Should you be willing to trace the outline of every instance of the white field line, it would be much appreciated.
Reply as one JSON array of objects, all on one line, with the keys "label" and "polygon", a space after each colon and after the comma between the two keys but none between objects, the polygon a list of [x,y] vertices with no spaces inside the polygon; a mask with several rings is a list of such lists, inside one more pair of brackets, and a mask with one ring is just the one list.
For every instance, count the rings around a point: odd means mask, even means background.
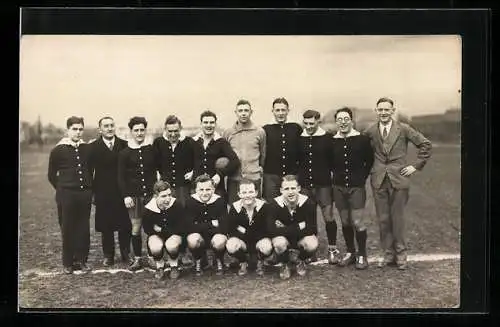
[{"label": "white field line", "polygon": [[[445,260],[456,260],[460,259],[460,254],[422,254],[408,255],[408,262],[429,262]],[[59,275],[63,275],[61,271],[42,271],[34,269],[29,270],[21,273],[21,277],[54,277]],[[133,272],[127,269],[95,269],[87,274],[99,274],[104,273],[115,274],[121,272],[130,274],[141,273],[146,271],[150,272],[154,272],[154,270],[149,268],[146,268]],[[316,266],[320,266],[328,264],[328,259],[323,259],[315,262],[310,263],[309,265]],[[376,262],[380,261],[383,257],[369,257],[369,262]],[[73,272],[76,275],[80,275],[85,274],[78,270],[77,270]],[[165,270],[167,271],[171,269],[168,267]],[[278,264],[274,266],[280,266]]]},{"label": "white field line", "polygon": [[[449,260],[453,260],[460,259],[460,254],[417,254],[413,255],[408,255],[407,260],[410,262],[427,262],[432,261]],[[315,262],[310,263],[310,265],[323,265],[328,263],[328,259],[322,259],[324,260],[319,260]],[[369,262],[378,262],[382,260],[382,257],[378,256],[379,257],[369,257]]]}]

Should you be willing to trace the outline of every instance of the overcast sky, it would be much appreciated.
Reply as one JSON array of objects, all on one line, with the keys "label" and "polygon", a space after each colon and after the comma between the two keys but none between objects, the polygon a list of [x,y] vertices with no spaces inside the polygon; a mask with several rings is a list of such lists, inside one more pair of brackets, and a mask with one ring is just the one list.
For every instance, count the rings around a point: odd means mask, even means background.
[{"label": "overcast sky", "polygon": [[44,124],[51,122],[63,127],[68,116],[81,114],[88,125],[96,126],[100,116],[109,115],[114,116],[118,125],[124,126],[132,115],[144,115],[153,127],[161,127],[167,114],[177,114],[186,126],[198,125],[200,112],[208,108],[217,113],[221,127],[227,127],[234,122],[234,107],[239,98],[246,98],[252,103],[255,123],[264,124],[272,119],[271,108],[273,98],[284,96],[290,101],[291,120],[297,121],[304,110],[311,108],[323,112],[343,106],[373,108],[377,99],[382,96],[392,97],[398,110],[411,116],[421,114],[440,113],[452,106],[460,107],[461,71],[461,39],[457,36],[166,36],[24,35],[21,40],[20,55],[20,120],[34,122],[40,114]]}]

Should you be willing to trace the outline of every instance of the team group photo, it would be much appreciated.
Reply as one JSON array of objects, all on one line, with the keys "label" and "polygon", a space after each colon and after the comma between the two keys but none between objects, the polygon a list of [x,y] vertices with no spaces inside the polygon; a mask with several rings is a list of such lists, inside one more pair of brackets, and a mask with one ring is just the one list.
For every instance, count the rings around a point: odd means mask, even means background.
[{"label": "team group photo", "polygon": [[446,36],[26,36],[21,39],[19,305],[24,308],[147,308],[168,309],[191,308],[454,308],[460,305],[460,39]]}]

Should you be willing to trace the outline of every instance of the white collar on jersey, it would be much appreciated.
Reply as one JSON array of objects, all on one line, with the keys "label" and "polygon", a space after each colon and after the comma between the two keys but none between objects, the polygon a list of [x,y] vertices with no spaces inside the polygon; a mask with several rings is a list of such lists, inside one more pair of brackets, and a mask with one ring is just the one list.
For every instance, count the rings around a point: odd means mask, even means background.
[{"label": "white collar on jersey", "polygon": [[320,127],[318,127],[318,128],[314,134],[310,135],[307,133],[305,127],[304,129],[301,135],[301,136],[305,137],[314,136],[322,136],[326,134],[325,130]]},{"label": "white collar on jersey", "polygon": [[[238,212],[236,213],[240,213],[243,207],[243,203],[241,199],[237,201],[236,201],[232,204],[235,209]],[[256,199],[256,203],[255,210],[258,212],[266,202],[265,201],[260,199]]]},{"label": "white collar on jersey", "polygon": [[[220,198],[220,196],[214,193],[207,203],[205,204],[211,204],[215,202],[216,200]],[[201,203],[203,203],[203,201],[201,199],[198,194],[195,193],[191,195],[191,197]]]},{"label": "white collar on jersey", "polygon": [[[308,198],[306,195],[300,194],[298,196],[297,206],[300,207],[305,203]],[[284,197],[281,195],[279,196],[274,198],[274,200],[280,207],[284,207],[286,206]]]},{"label": "white collar on jersey", "polygon": [[[346,138],[354,136],[358,136],[361,133],[354,129],[351,129],[351,130],[345,137]],[[338,131],[337,132],[334,136],[334,138],[344,138],[344,136]]]},{"label": "white collar on jersey", "polygon": [[[156,199],[154,196],[144,207],[156,213],[160,213],[161,211],[157,204]],[[173,196],[168,204],[167,209],[169,209],[173,204],[176,200]]]}]

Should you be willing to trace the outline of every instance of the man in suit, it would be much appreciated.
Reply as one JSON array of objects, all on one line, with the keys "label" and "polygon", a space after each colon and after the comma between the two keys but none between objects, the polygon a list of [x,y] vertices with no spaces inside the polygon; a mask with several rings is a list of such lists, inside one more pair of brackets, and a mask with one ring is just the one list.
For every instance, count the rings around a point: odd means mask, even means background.
[{"label": "man in suit", "polygon": [[[395,121],[393,117],[395,109],[393,99],[382,97],[377,102],[375,111],[379,120],[364,132],[370,137],[372,146],[374,150],[374,163],[371,172],[371,181],[376,211],[379,223],[381,244],[384,255],[378,266],[383,267],[389,265],[396,264],[399,270],[407,269],[407,253],[405,234],[404,208],[409,198],[410,177],[414,172],[423,168],[430,157],[432,146],[430,141],[409,125]],[[418,148],[417,159],[414,163],[407,164],[407,150],[408,142],[412,143]]]},{"label": "man in suit", "polygon": [[115,135],[115,123],[112,117],[107,116],[99,119],[99,127],[100,137],[91,144],[91,159],[94,169],[93,188],[95,208],[95,227],[98,232],[101,232],[102,244],[104,259],[103,266],[114,266],[115,250],[114,232],[118,230],[118,237],[122,262],[130,263],[130,256],[129,258],[130,246],[131,224],[118,184],[118,153],[123,149],[127,147],[127,142]]}]

